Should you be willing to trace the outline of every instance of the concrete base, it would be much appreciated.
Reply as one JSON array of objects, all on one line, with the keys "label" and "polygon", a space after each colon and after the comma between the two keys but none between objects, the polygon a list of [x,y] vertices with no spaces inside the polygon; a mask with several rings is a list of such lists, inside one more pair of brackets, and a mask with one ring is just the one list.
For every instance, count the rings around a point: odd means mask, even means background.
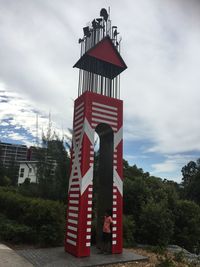
[{"label": "concrete base", "polygon": [[110,255],[98,254],[99,250],[94,247],[91,248],[91,253],[90,257],[81,258],[77,258],[65,252],[63,247],[58,247],[56,248],[34,249],[25,249],[15,251],[21,256],[22,256],[35,266],[40,267],[57,267],[55,266],[64,267],[87,267],[104,265],[111,264],[130,262],[139,261],[144,261],[149,259],[143,256],[138,255],[131,252],[126,249],[124,249],[122,254],[116,254]]}]

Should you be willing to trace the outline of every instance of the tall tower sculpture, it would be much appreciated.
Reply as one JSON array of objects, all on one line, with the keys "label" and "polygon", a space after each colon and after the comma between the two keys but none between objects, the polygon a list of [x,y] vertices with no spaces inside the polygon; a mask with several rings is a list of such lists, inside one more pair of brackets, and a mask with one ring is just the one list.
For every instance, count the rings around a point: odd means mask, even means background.
[{"label": "tall tower sculpture", "polygon": [[[65,245],[65,250],[70,253],[78,257],[89,256],[91,244],[92,226],[95,220],[96,238],[96,243],[100,242],[102,229],[102,218],[106,209],[111,209],[113,218],[112,237],[112,253],[122,253],[122,219],[123,197],[123,171],[122,142],[123,116],[123,102],[119,100],[120,94],[120,79],[119,74],[128,67],[127,66],[120,55],[120,46],[121,38],[118,37],[117,27],[111,25],[110,14],[103,8],[100,13],[100,17],[93,20],[91,25],[83,28],[84,36],[79,42],[81,47],[81,55],[79,61],[73,66],[79,69],[78,98],[75,100],[74,109],[72,149],[71,170],[69,184],[66,228]],[[95,131],[99,136],[100,141],[99,156],[99,169],[97,181],[93,180],[94,172],[94,139]],[[97,196],[94,209],[93,196],[93,183],[97,184],[96,189]]]}]

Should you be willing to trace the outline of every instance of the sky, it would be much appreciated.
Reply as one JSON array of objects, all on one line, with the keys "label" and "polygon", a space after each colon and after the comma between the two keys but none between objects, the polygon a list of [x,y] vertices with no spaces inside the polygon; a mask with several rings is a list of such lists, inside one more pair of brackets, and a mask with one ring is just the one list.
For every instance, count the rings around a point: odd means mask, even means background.
[{"label": "sky", "polygon": [[129,68],[121,74],[121,98],[124,102],[124,157],[131,165],[135,164],[155,176],[181,182],[181,168],[190,161],[200,157],[200,125],[199,121],[200,107],[200,51],[200,2],[196,0],[126,0],[122,1],[118,0],[60,0],[56,1],[40,0],[0,0],[0,141],[32,145],[36,144],[36,114],[38,114],[38,136],[47,130],[49,113],[51,114],[52,129],[56,130],[59,135],[68,135],[68,128],[72,128],[73,108],[74,101],[77,97],[78,70],[71,67],[79,60],[80,50],[78,39],[83,36],[82,28],[99,15],[100,9],[110,7],[112,24],[117,25],[122,39],[121,55]]}]

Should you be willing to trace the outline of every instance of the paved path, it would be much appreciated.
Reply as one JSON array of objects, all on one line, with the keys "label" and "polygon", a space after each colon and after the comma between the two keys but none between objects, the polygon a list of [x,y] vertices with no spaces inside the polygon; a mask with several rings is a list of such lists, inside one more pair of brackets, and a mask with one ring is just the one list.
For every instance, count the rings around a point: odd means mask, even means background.
[{"label": "paved path", "polygon": [[94,247],[91,248],[91,256],[83,258],[77,258],[65,252],[63,247],[58,247],[56,248],[34,249],[28,249],[18,250],[17,253],[25,258],[33,264],[33,266],[40,267],[85,267],[98,266],[102,265],[120,263],[136,261],[147,260],[147,258],[133,253],[125,249],[124,248],[123,254],[118,254],[108,255],[98,254],[98,250]]},{"label": "paved path", "polygon": [[19,255],[14,251],[8,247],[2,244],[0,244],[0,267],[33,267],[33,265],[23,257],[22,257]]}]

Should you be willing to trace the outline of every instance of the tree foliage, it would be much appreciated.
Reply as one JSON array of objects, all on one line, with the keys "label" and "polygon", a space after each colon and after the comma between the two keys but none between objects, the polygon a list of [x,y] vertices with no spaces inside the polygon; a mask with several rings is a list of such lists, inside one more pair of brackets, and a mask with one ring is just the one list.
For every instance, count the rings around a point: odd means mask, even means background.
[{"label": "tree foliage", "polygon": [[200,245],[200,209],[199,205],[198,205],[193,202],[186,200],[179,200],[176,204],[176,206],[174,210],[175,224],[174,239],[175,243],[186,248],[187,249],[191,251],[194,251],[197,247],[199,251]]},{"label": "tree foliage", "polygon": [[182,176],[183,174],[182,181],[183,181],[182,184],[184,188],[184,197],[189,200],[191,200],[199,204],[200,204],[200,160],[199,158],[196,162],[192,161],[191,161],[186,165],[182,168]]}]

